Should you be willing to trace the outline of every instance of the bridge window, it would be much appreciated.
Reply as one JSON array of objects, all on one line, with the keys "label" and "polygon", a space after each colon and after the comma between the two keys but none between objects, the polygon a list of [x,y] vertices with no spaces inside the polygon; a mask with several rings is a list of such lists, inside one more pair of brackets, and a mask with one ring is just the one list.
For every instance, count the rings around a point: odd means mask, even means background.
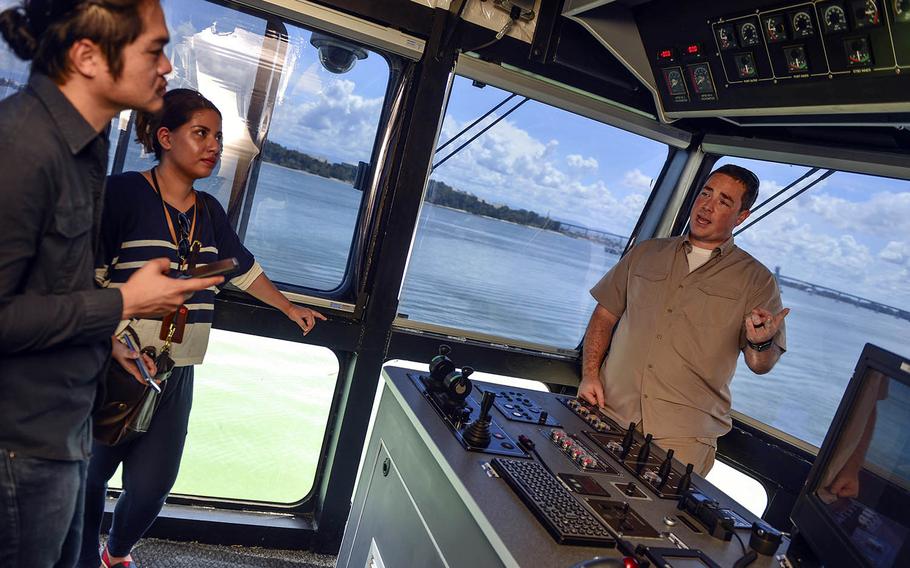
[{"label": "bridge window", "polygon": [[[819,447],[861,352],[867,342],[907,356],[910,327],[910,181],[753,160],[725,158],[717,163],[735,163],[752,169],[762,181],[757,206],[788,186],[792,186],[767,204],[753,208],[753,213],[738,229],[735,242],[777,274],[784,306],[792,309],[786,320],[788,351],[768,375],[756,376],[741,359],[732,384],[734,409]],[[789,197],[793,199],[774,209]]]},{"label": "bridge window", "polygon": [[[322,66],[317,46],[328,37],[271,17],[199,0],[162,3],[172,39],[166,50],[174,66],[168,86],[196,88],[217,105],[224,116],[225,147],[221,162],[212,177],[196,182],[196,188],[213,194],[227,210],[244,241],[276,282],[324,292],[342,285],[364,193],[352,187],[358,162],[369,162],[390,77],[389,64],[381,54],[332,38],[336,46],[355,51],[353,68],[337,75]],[[223,499],[286,503],[300,502],[310,492],[316,474],[340,363],[333,352],[325,348],[213,329],[205,363],[197,367],[194,407],[180,475],[173,493]],[[149,169],[153,164],[136,143],[130,112],[112,119],[110,163],[114,172]],[[0,99],[26,86],[30,65],[18,59],[0,40]],[[21,2],[0,0],[0,11]]]},{"label": "bridge window", "polygon": [[[295,503],[310,493],[316,474],[329,412],[339,369],[338,359],[332,351],[326,348],[213,329],[205,363],[195,368],[193,405],[184,455],[173,494],[280,503]],[[109,485],[120,489],[120,471]]]},{"label": "bridge window", "polygon": [[[213,194],[222,203],[238,233],[273,281],[318,291],[331,291],[343,286],[364,192],[355,182],[363,178],[371,158],[390,75],[388,61],[380,54],[339,38],[280,21],[197,0],[163,4],[172,40],[166,49],[174,67],[168,86],[198,89],[222,111],[225,143],[221,161],[213,176],[196,182],[196,188]],[[135,140],[131,127],[121,136],[126,120],[115,119],[111,135],[113,172],[149,169],[154,164]],[[326,42],[351,52],[353,65],[348,70],[322,61],[318,47]]]},{"label": "bridge window", "polygon": [[558,348],[576,348],[595,304],[588,290],[619,259],[668,152],[665,145],[488,85],[481,86],[464,77],[456,77],[448,106],[405,281],[399,310],[402,318],[502,338]]}]

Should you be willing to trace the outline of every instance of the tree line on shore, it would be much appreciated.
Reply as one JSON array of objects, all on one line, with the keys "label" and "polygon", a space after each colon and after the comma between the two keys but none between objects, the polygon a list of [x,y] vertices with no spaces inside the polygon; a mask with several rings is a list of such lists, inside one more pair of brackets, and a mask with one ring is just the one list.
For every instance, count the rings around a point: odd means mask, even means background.
[{"label": "tree line on shore", "polygon": [[[560,231],[560,223],[532,211],[491,204],[470,193],[456,189],[443,182],[430,179],[427,190],[427,201],[434,204],[464,211],[468,213],[490,217],[524,225]],[[330,163],[299,151],[288,148],[274,142],[266,141],[263,150],[263,160],[286,168],[298,170],[352,184],[356,178],[357,169],[355,165],[344,163]]]}]

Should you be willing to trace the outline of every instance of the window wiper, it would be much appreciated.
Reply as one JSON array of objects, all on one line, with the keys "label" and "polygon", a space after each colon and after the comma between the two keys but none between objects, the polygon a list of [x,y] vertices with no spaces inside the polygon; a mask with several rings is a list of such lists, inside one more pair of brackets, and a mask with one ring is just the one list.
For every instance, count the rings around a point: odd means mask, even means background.
[{"label": "window wiper", "polygon": [[[438,162],[432,165],[432,170],[434,170],[456,154],[487,131],[520,107],[522,105],[530,99],[528,97],[524,97],[521,101],[516,104],[490,124],[482,129],[468,140]],[[486,116],[493,112],[494,108],[485,115]],[[474,123],[481,121],[483,117],[474,122]],[[503,101],[499,106],[505,103],[507,101]]]},{"label": "window wiper", "polygon": [[[836,170],[828,169],[822,174],[810,183],[781,202],[768,211],[734,233],[734,237],[740,234],[747,229],[760,221],[778,209],[814,186],[834,173]],[[808,173],[801,178],[776,194],[774,197],[793,186],[808,175]],[[760,204],[765,205],[770,199]]]}]

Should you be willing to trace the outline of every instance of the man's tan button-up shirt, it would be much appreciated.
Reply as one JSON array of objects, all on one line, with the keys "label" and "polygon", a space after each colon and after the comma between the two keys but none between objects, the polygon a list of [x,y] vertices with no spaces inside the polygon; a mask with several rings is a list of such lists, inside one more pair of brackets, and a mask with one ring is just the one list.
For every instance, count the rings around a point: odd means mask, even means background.
[{"label": "man's tan button-up shirt", "polygon": [[[745,345],[744,317],[758,306],[776,315],[782,308],[778,286],[773,274],[754,258],[734,245],[732,238],[713,251],[709,261],[690,274],[687,258],[691,245],[686,237],[645,240],[633,248],[592,288],[591,293],[602,306],[620,319],[614,333],[607,357],[601,370],[607,410],[622,425],[643,421],[642,428],[656,437],[691,437],[712,440],[728,432],[732,425],[730,384],[741,351]],[[782,349],[786,349],[784,324],[773,340]]]}]

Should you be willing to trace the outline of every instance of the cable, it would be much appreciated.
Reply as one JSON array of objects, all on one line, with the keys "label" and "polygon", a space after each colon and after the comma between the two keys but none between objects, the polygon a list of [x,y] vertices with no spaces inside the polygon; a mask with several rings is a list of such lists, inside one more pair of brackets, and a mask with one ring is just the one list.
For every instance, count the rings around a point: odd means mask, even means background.
[{"label": "cable", "polygon": [[521,9],[517,6],[513,5],[510,10],[510,18],[499,32],[495,36],[492,40],[481,45],[471,48],[462,50],[464,52],[472,51],[476,52],[486,48],[502,39],[511,29],[521,15]]},{"label": "cable", "polygon": [[817,172],[821,168],[812,168],[801,176],[755,207],[751,208],[751,213],[753,214],[758,210],[779,196],[792,188],[810,176]]},{"label": "cable", "polygon": [[756,560],[758,555],[756,551],[751,550],[733,564],[733,568],[743,568],[749,565]]},{"label": "cable", "polygon": [[746,554],[747,550],[745,545],[743,541],[739,535],[734,530],[732,533],[736,538],[739,542],[742,548],[744,554]]},{"label": "cable", "polygon": [[513,93],[492,108],[463,129],[435,150],[434,155],[453,142],[488,116],[497,110],[517,95]]},{"label": "cable", "polygon": [[522,105],[529,100],[526,96],[524,99],[515,105],[494,121],[489,125],[473,136],[466,142],[461,145],[448,155],[432,166],[431,171],[434,170],[456,154],[465,147],[509,115],[516,110]]},{"label": "cable", "polygon": [[765,213],[752,221],[749,225],[743,227],[734,233],[734,237],[738,235],[747,229],[756,224],[769,215],[777,210],[781,207],[811,188],[834,173],[834,170],[829,169],[823,174],[789,197],[781,202]]},{"label": "cable", "polygon": [[558,477],[545,462],[536,449],[536,445],[528,436],[521,434],[518,439],[518,444],[524,449],[535,456],[540,463],[553,477],[558,479]]}]

